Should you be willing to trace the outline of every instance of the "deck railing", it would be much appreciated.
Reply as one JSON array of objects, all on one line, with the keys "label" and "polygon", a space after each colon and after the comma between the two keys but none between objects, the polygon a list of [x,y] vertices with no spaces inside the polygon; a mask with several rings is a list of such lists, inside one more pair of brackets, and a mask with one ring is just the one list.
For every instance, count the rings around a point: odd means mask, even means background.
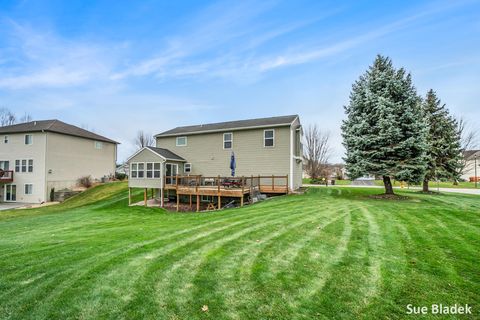
[{"label": "deck railing", "polygon": [[13,170],[1,170],[0,173],[0,183],[4,183],[13,182],[13,178],[14,172]]}]

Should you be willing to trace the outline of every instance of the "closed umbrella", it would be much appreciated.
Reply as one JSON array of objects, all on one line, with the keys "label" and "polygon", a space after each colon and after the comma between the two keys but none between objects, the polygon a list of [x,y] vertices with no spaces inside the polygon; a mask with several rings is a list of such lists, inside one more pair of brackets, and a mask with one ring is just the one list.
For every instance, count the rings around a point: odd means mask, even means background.
[{"label": "closed umbrella", "polygon": [[236,164],[235,156],[234,152],[232,152],[231,157],[230,166],[232,178],[233,177],[235,176],[235,172]]}]

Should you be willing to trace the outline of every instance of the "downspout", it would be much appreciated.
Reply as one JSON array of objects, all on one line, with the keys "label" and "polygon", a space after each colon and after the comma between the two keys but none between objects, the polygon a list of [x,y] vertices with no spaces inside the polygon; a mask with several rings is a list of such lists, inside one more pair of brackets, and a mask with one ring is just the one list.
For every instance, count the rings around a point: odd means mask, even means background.
[{"label": "downspout", "polygon": [[293,166],[294,166],[293,162],[294,158],[294,149],[293,142],[294,132],[292,129],[292,125],[290,125],[290,163],[289,182],[289,187],[292,192],[294,188],[293,187]]},{"label": "downspout", "polygon": [[51,199],[49,199],[48,180],[48,168],[47,163],[48,143],[48,133],[43,130],[42,129],[42,133],[45,133],[45,146],[44,153],[45,151],[44,164],[44,201],[47,202]]}]

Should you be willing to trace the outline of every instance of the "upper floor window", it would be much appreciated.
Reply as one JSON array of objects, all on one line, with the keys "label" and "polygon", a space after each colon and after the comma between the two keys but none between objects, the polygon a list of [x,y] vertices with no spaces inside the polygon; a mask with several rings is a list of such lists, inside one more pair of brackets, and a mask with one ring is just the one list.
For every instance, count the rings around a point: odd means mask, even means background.
[{"label": "upper floor window", "polygon": [[224,133],[223,136],[223,148],[226,149],[231,149],[233,145],[233,133]]},{"label": "upper floor window", "polygon": [[28,134],[26,135],[25,136],[25,140],[24,138],[25,145],[31,145],[33,142],[33,135],[29,134]]},{"label": "upper floor window", "polygon": [[192,167],[191,163],[185,163],[184,166],[184,173],[191,173]]},{"label": "upper floor window", "polygon": [[181,136],[183,137],[177,137],[176,140],[176,146],[187,146],[187,137],[185,136]]},{"label": "upper floor window", "polygon": [[160,178],[160,172],[161,164],[159,163],[146,163],[146,178]]},{"label": "upper floor window", "polygon": [[103,149],[103,142],[97,141],[96,140],[94,144],[95,148],[96,149]]},{"label": "upper floor window", "polygon": [[6,171],[10,170],[9,169],[9,161],[0,161],[0,169]]},{"label": "upper floor window", "polygon": [[145,164],[143,163],[132,163],[131,166],[131,177],[134,178],[144,178],[144,172]]},{"label": "upper floor window", "polygon": [[303,148],[301,136],[302,136],[301,128],[300,128],[296,130],[295,135],[296,133],[295,145],[296,149],[295,150],[295,155],[298,157],[302,157],[302,152]]},{"label": "upper floor window", "polygon": [[9,141],[9,137],[10,136],[6,135],[4,137],[4,142],[6,145]]},{"label": "upper floor window", "polygon": [[19,160],[15,160],[15,172],[23,172],[21,173],[29,172],[33,172],[33,159],[23,159]]},{"label": "upper floor window", "polygon": [[274,147],[274,141],[275,131],[274,129],[270,129],[268,130],[264,130],[264,147]]}]

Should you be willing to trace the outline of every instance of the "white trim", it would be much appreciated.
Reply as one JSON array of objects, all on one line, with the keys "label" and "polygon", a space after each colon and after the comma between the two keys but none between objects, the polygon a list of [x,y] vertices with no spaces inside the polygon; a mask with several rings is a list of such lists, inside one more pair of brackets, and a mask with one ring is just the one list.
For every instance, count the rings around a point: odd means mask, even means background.
[{"label": "white trim", "polygon": [[[17,200],[17,185],[13,183],[9,183],[11,184],[5,184],[4,198],[4,202],[16,202]],[[7,193],[7,187],[9,187],[9,185],[11,189],[11,186],[15,186],[15,200],[8,200],[6,199]],[[11,190],[10,189],[10,194],[12,194]]]},{"label": "white trim", "polygon": [[158,156],[165,160],[166,161],[174,161],[183,162],[187,162],[186,160],[176,159],[167,158],[156,152],[148,147],[143,147],[127,159],[125,162],[130,162],[130,160],[136,156],[144,150],[146,149]]},{"label": "white trim", "polygon": [[[223,150],[232,150],[233,148],[233,132],[224,132],[223,135]],[[229,142],[231,143],[231,147],[229,148],[225,148],[225,142]],[[231,139],[229,140],[225,140],[225,136],[226,134],[230,134],[231,135]]]},{"label": "white trim", "polygon": [[[184,147],[188,145],[188,140],[187,136],[183,135],[181,136],[177,136],[176,139],[176,146],[179,147]],[[178,144],[178,139],[181,138],[185,138],[185,144]]]},{"label": "white trim", "polygon": [[[130,174],[129,178],[134,179],[145,179],[146,177],[146,162],[131,162],[130,165]],[[139,170],[138,166],[139,164],[143,164],[144,166],[143,170]],[[139,177],[138,174],[138,173],[142,171],[143,171],[143,177]],[[137,165],[137,169],[135,170],[132,169],[132,168],[135,163]],[[134,171],[137,173],[137,176],[135,177],[132,176]]]},{"label": "white trim", "polygon": [[[24,134],[24,145],[33,145],[33,134]],[[29,136],[31,137],[31,143],[25,143],[26,141],[26,137]]]},{"label": "white trim", "polygon": [[[192,169],[192,164],[190,163],[184,163],[184,173],[185,173],[191,173]],[[188,172],[186,170],[186,166],[189,165],[190,167],[190,171]]]},{"label": "white trim", "polygon": [[290,190],[292,190],[293,192],[294,186],[293,176],[294,156],[294,148],[293,143],[294,135],[294,131],[292,127],[290,127],[290,159],[289,186]]},{"label": "white trim", "polygon": [[275,124],[269,125],[250,126],[246,127],[236,127],[221,129],[206,130],[191,132],[182,132],[170,134],[161,134],[161,133],[154,136],[155,138],[160,137],[164,137],[183,136],[187,134],[190,135],[200,134],[207,133],[224,132],[245,130],[255,129],[268,128],[274,128],[278,127],[291,126],[296,119],[298,119],[298,116],[290,123]]},{"label": "white trim", "polygon": [[[263,132],[263,147],[266,148],[274,148],[275,146],[275,129],[265,129]],[[266,146],[265,143],[266,140],[265,135],[266,131],[273,131],[273,135],[272,138],[268,138],[269,139],[273,139],[273,145],[271,146]]]},{"label": "white trim", "polygon": [[[149,162],[145,162],[145,167],[144,171],[145,171],[144,175],[144,179],[160,179],[161,177],[162,172],[161,171],[161,162],[155,162],[147,161]],[[160,169],[155,170],[155,164],[160,164]],[[150,171],[152,172],[152,177],[148,177],[148,176],[147,172]],[[155,171],[159,171],[159,177],[155,177]],[[152,169],[150,170],[148,170],[148,164],[152,164]]]},{"label": "white trim", "polygon": [[[24,195],[33,195],[33,188],[34,184],[32,183],[24,183],[24,187],[23,189]],[[25,192],[26,188],[27,185],[31,185],[31,193],[27,193]]]}]

